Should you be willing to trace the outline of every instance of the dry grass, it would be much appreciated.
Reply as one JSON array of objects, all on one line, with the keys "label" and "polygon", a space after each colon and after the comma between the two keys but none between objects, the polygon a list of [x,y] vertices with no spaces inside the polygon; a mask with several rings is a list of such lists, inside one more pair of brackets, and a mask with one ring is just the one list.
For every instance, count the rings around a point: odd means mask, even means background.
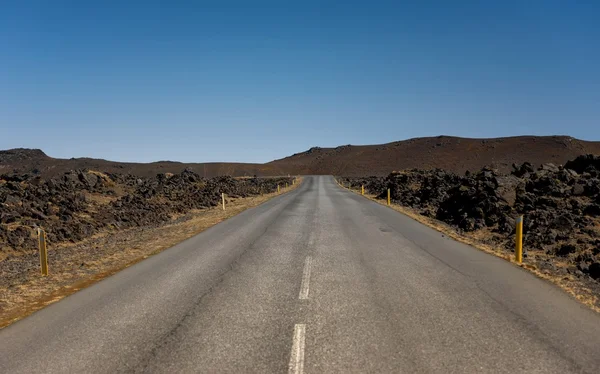
[{"label": "dry grass", "polygon": [[102,172],[94,170],[88,170],[89,175],[90,174],[93,174],[99,177],[107,180],[111,180],[111,178],[106,174]]},{"label": "dry grass", "polygon": [[115,184],[113,180],[106,174],[102,172],[94,170],[88,170],[88,173],[96,176],[103,180],[105,185],[109,187],[115,187]]},{"label": "dry grass", "polygon": [[85,196],[86,201],[87,201],[93,204],[100,205],[107,205],[114,201],[118,200],[119,196],[114,196],[97,193],[89,193],[89,192],[84,194]]},{"label": "dry grass", "polygon": [[[229,199],[225,211],[220,207],[193,211],[163,226],[156,228],[136,228],[110,233],[101,233],[79,243],[65,243],[50,249],[49,257],[61,259],[49,263],[50,273],[49,277],[40,277],[37,269],[28,273],[18,282],[5,289],[0,290],[0,329],[40,309],[117,272],[179,243],[201,232],[214,225],[240,213],[245,210],[257,206],[280,194],[272,193],[259,196],[245,198]],[[286,193],[298,187],[301,183],[297,183],[281,193]]]},{"label": "dry grass", "polygon": [[[538,269],[534,263],[526,263],[518,264],[515,260],[512,254],[501,248],[487,244],[492,234],[486,230],[479,230],[475,232],[465,233],[458,233],[455,228],[440,221],[420,214],[415,209],[395,204],[388,207],[397,211],[415,220],[444,234],[453,239],[503,259],[515,265],[528,270],[540,278],[544,279],[558,286],[581,302],[595,311],[600,313],[600,301],[597,296],[593,291],[582,286],[580,282],[576,278],[571,275],[566,276],[554,274],[550,272]],[[530,260],[541,260],[550,257],[543,253],[528,253]],[[378,199],[375,195],[366,194],[363,196],[382,205],[387,206],[387,200]],[[552,257],[555,264],[559,267],[566,267],[567,263],[556,258]],[[360,195],[360,190],[348,189],[351,191]]]}]

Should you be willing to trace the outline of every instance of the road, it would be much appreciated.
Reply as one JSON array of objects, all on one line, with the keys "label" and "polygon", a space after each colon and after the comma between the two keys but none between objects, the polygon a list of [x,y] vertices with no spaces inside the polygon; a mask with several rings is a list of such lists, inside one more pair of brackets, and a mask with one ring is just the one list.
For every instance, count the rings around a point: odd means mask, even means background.
[{"label": "road", "polygon": [[554,286],[505,261],[459,243],[392,210],[340,188],[331,177],[306,177],[300,188],[244,212],[176,246],[66,298],[0,331],[0,373],[113,373],[117,372],[202,373],[521,373],[598,373],[600,368],[600,317]]}]

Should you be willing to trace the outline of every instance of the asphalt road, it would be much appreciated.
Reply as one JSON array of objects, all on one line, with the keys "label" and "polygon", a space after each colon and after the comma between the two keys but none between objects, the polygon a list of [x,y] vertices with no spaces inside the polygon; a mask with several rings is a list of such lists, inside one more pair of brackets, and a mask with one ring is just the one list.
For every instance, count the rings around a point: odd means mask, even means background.
[{"label": "asphalt road", "polygon": [[0,331],[0,373],[113,373],[117,372],[198,373],[416,373],[420,372],[445,373],[600,373],[600,317],[554,286],[509,263],[452,240],[396,212],[338,187],[332,177],[306,177],[302,185],[296,190],[247,211],[188,240],[50,306]]}]

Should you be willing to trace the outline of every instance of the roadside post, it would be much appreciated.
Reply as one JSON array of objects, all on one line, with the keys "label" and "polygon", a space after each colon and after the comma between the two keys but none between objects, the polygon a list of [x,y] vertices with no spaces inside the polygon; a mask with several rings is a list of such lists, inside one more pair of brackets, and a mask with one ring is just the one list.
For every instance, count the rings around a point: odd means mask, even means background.
[{"label": "roadside post", "polygon": [[277,192],[280,193],[280,186],[278,183],[277,188]]},{"label": "roadside post", "polygon": [[226,194],[222,193],[222,202],[223,210],[225,210],[225,195]]},{"label": "roadside post", "polygon": [[41,228],[37,228],[38,237],[39,251],[40,257],[41,273],[44,277],[48,275],[48,266],[47,249],[46,232]]},{"label": "roadside post", "polygon": [[286,190],[289,186],[287,182],[286,181]]},{"label": "roadside post", "polygon": [[361,185],[361,194],[364,195],[365,193],[364,185]]},{"label": "roadside post", "polygon": [[390,190],[388,187],[387,192],[387,205],[390,206],[391,204]]},{"label": "roadside post", "polygon": [[515,258],[516,262],[520,264],[522,263],[523,251],[522,243],[523,235],[523,217],[522,215],[517,218],[516,223],[516,233],[515,254]]}]

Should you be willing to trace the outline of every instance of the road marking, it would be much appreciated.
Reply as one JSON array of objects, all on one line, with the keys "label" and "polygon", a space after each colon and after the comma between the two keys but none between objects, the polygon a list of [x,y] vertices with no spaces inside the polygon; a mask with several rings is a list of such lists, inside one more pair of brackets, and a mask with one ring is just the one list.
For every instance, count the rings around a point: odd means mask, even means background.
[{"label": "road marking", "polygon": [[309,291],[309,286],[311,270],[311,266],[312,260],[311,256],[307,256],[304,267],[302,280],[301,283],[301,287],[299,295],[299,300],[304,300],[308,299]]},{"label": "road marking", "polygon": [[305,336],[305,331],[306,327],[305,324],[296,324],[294,330],[293,343],[289,365],[289,374],[303,374],[304,362]]}]

